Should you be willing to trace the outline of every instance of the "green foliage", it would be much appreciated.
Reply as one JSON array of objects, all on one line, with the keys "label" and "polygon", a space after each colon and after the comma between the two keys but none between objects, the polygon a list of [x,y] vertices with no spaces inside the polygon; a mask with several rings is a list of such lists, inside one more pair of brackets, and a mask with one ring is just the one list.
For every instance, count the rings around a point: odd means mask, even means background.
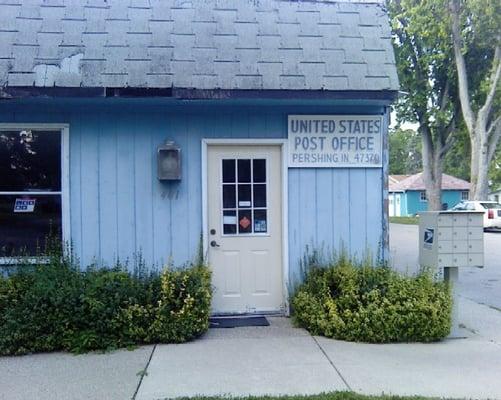
[{"label": "green foliage", "polygon": [[418,133],[412,130],[407,130],[397,129],[390,132],[389,137],[389,170],[390,174],[396,174],[409,175],[417,173],[422,170],[422,150],[421,139]]},{"label": "green foliage", "polygon": [[[392,30],[397,67],[401,88],[407,94],[399,98],[396,106],[398,122],[415,122],[419,124],[419,132],[424,138],[431,137],[429,149],[423,149],[423,159],[428,158],[428,153],[443,164],[443,172],[468,180],[475,180],[476,176],[471,177],[470,166],[471,159],[470,138],[460,112],[456,60],[454,56],[451,29],[450,0],[387,0],[386,4],[389,12]],[[483,106],[491,85],[490,76],[493,69],[493,62],[496,46],[500,46],[501,4],[498,0],[455,0],[459,6],[460,14],[460,32],[467,77],[470,106],[475,114]],[[494,97],[492,109],[488,116],[489,123],[499,118],[501,107],[501,93],[499,85]],[[495,159],[491,165],[489,176],[491,188],[501,185],[498,163]],[[400,158],[401,165],[405,163],[405,158]],[[427,168],[435,168],[430,164]]]},{"label": "green foliage", "polygon": [[429,273],[423,273],[415,277],[405,277],[387,267],[373,266],[370,260],[359,263],[342,254],[325,266],[314,265],[310,268],[304,284],[299,287],[292,301],[295,322],[314,334],[345,340],[379,343],[392,342],[427,342],[439,340],[447,336],[450,330],[452,301],[449,288],[444,282],[435,282]]},{"label": "green foliage", "polygon": [[211,295],[210,270],[204,265],[195,264],[176,270],[167,267],[159,274],[130,274],[119,263],[113,269],[97,269],[92,267],[82,273],[73,259],[57,252],[47,256],[48,262],[20,267],[19,271],[7,277],[0,277],[0,354],[9,355],[44,351],[67,350],[78,353],[93,350],[105,350],[145,343],[183,342],[195,338],[208,329]]},{"label": "green foliage", "polygon": [[492,191],[496,190],[501,189],[501,145],[498,145],[497,150],[493,157],[492,163],[490,168],[489,175],[491,186]]},{"label": "green foliage", "polygon": [[183,397],[177,399],[179,400],[230,400],[234,399],[243,400],[431,400],[435,398],[415,396],[379,395],[375,396],[359,394],[358,393],[343,391],[337,391],[335,392],[325,393],[313,395],[294,395],[272,396],[260,396],[238,397],[230,397],[226,396],[218,397],[205,397],[201,396],[193,397]]},{"label": "green foliage", "polygon": [[398,73],[401,87],[408,95],[400,97],[397,107],[399,121],[416,122],[420,124],[420,129],[427,129],[431,131],[434,137],[447,125],[454,116],[454,102],[457,92],[454,59],[448,25],[447,0],[388,0],[387,4],[390,16]]},{"label": "green foliage", "polygon": [[205,397],[201,396],[191,397],[179,397],[178,400],[230,400],[234,399],[243,400],[433,400],[439,400],[431,397],[411,396],[400,396],[390,395],[370,396],[353,392],[348,392],[340,391],[338,392],[334,392],[309,395],[279,396],[259,396],[237,397],[226,396],[212,397]]}]

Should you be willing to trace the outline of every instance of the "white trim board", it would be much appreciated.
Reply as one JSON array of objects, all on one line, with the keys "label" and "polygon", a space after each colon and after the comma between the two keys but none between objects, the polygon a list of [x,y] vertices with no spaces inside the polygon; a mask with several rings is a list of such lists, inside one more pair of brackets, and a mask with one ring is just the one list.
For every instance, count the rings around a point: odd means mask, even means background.
[{"label": "white trim board", "polygon": [[207,197],[208,193],[207,182],[207,156],[208,146],[213,145],[241,146],[242,145],[271,145],[280,146],[281,154],[282,176],[282,186],[281,190],[282,204],[282,260],[283,291],[285,310],[286,315],[290,314],[289,299],[289,258],[288,250],[289,246],[288,237],[288,180],[287,139],[202,139],[201,144],[201,161],[202,193],[202,231],[203,253],[207,260],[209,243],[208,226],[208,201]]},{"label": "white trim board", "polygon": [[[24,129],[32,129],[48,131],[61,131],[61,196],[62,238],[63,242],[66,243],[71,244],[70,202],[70,149],[69,124],[65,123],[0,123],[0,131]],[[8,257],[0,257],[0,265],[5,264],[10,264],[13,260]]]}]

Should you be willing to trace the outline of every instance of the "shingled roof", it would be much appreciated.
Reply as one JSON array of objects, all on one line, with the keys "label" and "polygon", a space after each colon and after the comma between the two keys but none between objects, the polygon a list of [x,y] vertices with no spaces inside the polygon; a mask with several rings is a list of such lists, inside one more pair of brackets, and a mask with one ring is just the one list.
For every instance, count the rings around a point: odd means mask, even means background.
[{"label": "shingled roof", "polygon": [[275,89],[314,90],[397,91],[398,84],[387,16],[382,4],[326,1],[229,0],[0,0],[0,87],[109,87],[227,89]]},{"label": "shingled roof", "polygon": [[[422,172],[412,175],[390,175],[389,184],[389,192],[402,192],[410,190],[421,191],[425,191],[425,185],[423,173]],[[442,174],[442,190],[461,190],[465,191],[470,189],[470,183],[466,181],[447,174]]]}]

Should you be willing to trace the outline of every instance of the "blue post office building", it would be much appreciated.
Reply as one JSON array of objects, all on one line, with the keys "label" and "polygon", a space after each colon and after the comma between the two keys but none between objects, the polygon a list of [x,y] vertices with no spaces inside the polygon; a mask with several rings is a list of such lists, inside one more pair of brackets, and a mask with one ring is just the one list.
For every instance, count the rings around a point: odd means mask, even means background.
[{"label": "blue post office building", "polygon": [[388,166],[387,135],[390,105],[397,95],[398,83],[388,18],[383,5],[377,2],[246,0],[129,0],[12,0],[0,3],[0,261],[7,262],[21,248],[32,256],[48,232],[57,232],[63,241],[71,243],[82,265],[107,265],[141,254],[147,265],[182,264],[192,260],[201,246],[213,271],[215,313],[273,312],[286,310],[289,293],[301,279],[300,263],[307,247],[331,251],[344,246],[352,255],[368,252],[388,257]]}]

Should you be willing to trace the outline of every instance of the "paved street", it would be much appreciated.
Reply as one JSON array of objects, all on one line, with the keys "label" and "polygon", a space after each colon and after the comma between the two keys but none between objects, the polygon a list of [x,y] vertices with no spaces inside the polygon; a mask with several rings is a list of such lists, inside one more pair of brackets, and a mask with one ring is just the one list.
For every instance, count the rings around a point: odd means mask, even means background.
[{"label": "paved street", "polygon": [[[460,270],[459,281],[459,295],[475,301],[501,310],[501,232],[484,232],[485,258],[485,266],[481,269],[474,268]],[[418,269],[418,226],[414,225],[394,224],[390,224],[390,237],[391,265],[398,270],[408,273],[415,273]]]}]

